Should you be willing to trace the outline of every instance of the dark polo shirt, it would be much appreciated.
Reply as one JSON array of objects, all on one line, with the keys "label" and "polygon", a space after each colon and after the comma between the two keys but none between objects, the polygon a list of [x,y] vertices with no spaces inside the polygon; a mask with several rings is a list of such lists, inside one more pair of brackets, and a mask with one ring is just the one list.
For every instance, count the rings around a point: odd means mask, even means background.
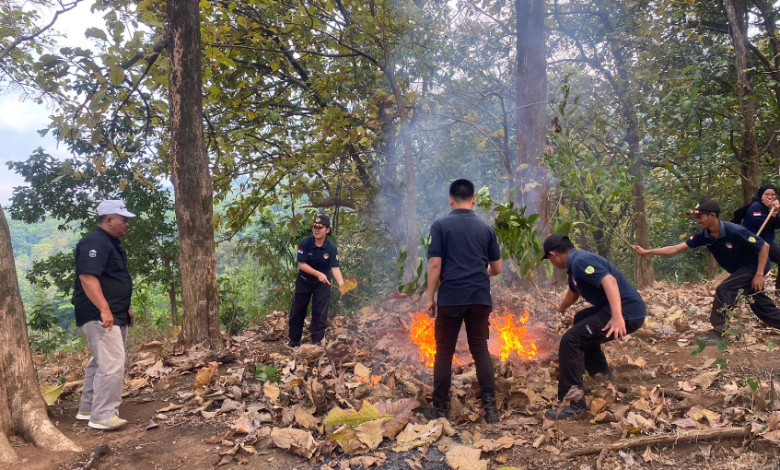
[{"label": "dark polo shirt", "polygon": [[[769,214],[770,210],[761,201],[754,201],[749,206],[742,225],[751,232],[755,234],[761,228]],[[773,217],[766,225],[759,237],[768,243],[773,243],[775,238],[775,230],[778,223],[778,217]]]},{"label": "dark polo shirt", "polygon": [[80,274],[88,274],[95,275],[99,280],[102,292],[114,317],[114,325],[119,326],[129,325],[129,311],[133,287],[133,281],[127,266],[127,257],[125,251],[120,245],[120,241],[98,226],[85,236],[76,246],[76,274],[75,285],[72,301],[74,306],[76,321],[79,327],[90,321],[100,321],[100,311],[87,297],[79,278]]},{"label": "dark polo shirt", "polygon": [[[692,248],[706,246],[722,268],[731,273],[741,268],[749,268],[756,269],[758,265],[758,254],[765,242],[747,229],[745,227],[728,222],[720,221],[719,231],[717,239],[713,237],[708,230],[702,229],[693,234],[685,243]],[[769,263],[767,262],[766,271],[769,267]]]},{"label": "dark polo shirt", "polygon": [[[330,278],[331,269],[335,267],[339,267],[338,250],[335,244],[327,237],[322,246],[317,247],[314,236],[308,236],[300,242],[297,253],[297,261],[300,263],[305,263],[320,272],[325,274]],[[308,281],[312,276],[299,270],[299,275]],[[320,282],[315,277],[312,282]]]},{"label": "dark polo shirt", "polygon": [[442,258],[442,262],[437,302],[439,306],[480,305],[492,305],[492,298],[490,292],[490,282],[487,272],[488,262],[500,260],[501,254],[496,234],[490,226],[478,218],[474,211],[467,209],[455,209],[447,216],[437,220],[431,225],[428,258],[438,257]]},{"label": "dark polo shirt", "polygon": [[637,319],[646,317],[646,307],[645,303],[635,288],[620,271],[604,258],[591,252],[576,250],[571,250],[568,255],[567,264],[567,270],[569,277],[569,288],[595,306],[612,312],[607,297],[601,282],[609,273],[616,279],[621,298],[622,314],[625,320]]}]

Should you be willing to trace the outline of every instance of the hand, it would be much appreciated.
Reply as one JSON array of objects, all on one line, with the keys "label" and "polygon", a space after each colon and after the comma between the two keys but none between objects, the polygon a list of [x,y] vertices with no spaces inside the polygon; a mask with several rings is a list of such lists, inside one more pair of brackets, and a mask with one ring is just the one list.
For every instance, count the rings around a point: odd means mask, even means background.
[{"label": "hand", "polygon": [[614,339],[616,340],[622,337],[626,336],[627,333],[624,319],[623,319],[622,315],[618,316],[613,315],[611,319],[607,324],[601,331],[607,331],[606,336],[608,338],[614,334]]},{"label": "hand", "polygon": [[109,310],[105,310],[107,311],[102,311],[100,315],[101,319],[101,326],[104,328],[108,328],[109,331],[111,331],[114,323],[114,318],[112,314]]},{"label": "hand", "polygon": [[776,214],[779,209],[780,211],[780,200],[775,199],[771,204],[770,209],[774,209],[775,213]]},{"label": "hand", "polygon": [[649,254],[649,250],[645,249],[640,246],[632,246],[633,249],[637,254],[642,255],[647,255]]},{"label": "hand", "polygon": [[317,278],[320,282],[321,282],[331,285],[327,275],[323,273],[319,272],[318,271]]},{"label": "hand", "polygon": [[566,312],[567,308],[564,308],[562,305],[555,308],[556,312],[560,314],[564,314]]},{"label": "hand", "polygon": [[426,304],[425,311],[429,316],[434,317],[435,317],[436,311],[436,305],[435,301],[431,298],[429,298]]},{"label": "hand", "polygon": [[763,290],[764,290],[764,278],[763,274],[756,274],[753,279],[752,282],[752,287],[755,292],[759,292]]},{"label": "hand", "polygon": [[132,311],[132,309],[131,307],[128,311],[130,323],[129,322],[129,327],[133,327],[134,325],[134,315]]}]

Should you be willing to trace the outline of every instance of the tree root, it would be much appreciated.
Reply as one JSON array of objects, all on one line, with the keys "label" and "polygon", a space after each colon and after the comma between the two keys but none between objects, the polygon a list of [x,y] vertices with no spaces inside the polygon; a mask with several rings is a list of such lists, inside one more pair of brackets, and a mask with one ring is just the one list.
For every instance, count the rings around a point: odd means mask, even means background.
[{"label": "tree root", "polygon": [[14,450],[7,438],[6,434],[0,431],[0,464],[7,465],[18,463],[18,459]]},{"label": "tree root", "polygon": [[581,456],[613,451],[660,444],[681,444],[719,439],[726,439],[743,438],[749,435],[749,428],[745,427],[729,427],[727,428],[721,428],[681,432],[673,435],[666,435],[650,436],[618,442],[604,446],[597,446],[574,449],[560,454],[560,458],[565,459]]},{"label": "tree root", "polygon": [[47,418],[36,422],[27,423],[26,429],[33,432],[26,433],[29,441],[38,447],[57,452],[83,452],[83,449],[78,446],[72,441],[58,430]]}]

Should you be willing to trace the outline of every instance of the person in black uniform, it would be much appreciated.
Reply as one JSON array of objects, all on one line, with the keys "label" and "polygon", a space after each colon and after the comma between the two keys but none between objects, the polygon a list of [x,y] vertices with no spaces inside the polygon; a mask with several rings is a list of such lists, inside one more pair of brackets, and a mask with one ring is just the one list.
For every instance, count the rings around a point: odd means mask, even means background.
[{"label": "person in black uniform", "polygon": [[[448,216],[436,220],[430,228],[427,300],[426,311],[435,317],[435,332],[436,350],[434,366],[433,408],[422,411],[428,420],[447,416],[449,412],[452,362],[461,325],[465,322],[469,348],[475,364],[483,410],[487,423],[497,423],[500,418],[496,407],[494,369],[488,349],[489,327],[489,316],[492,310],[492,302],[489,277],[500,274],[502,270],[500,251],[496,234],[490,226],[478,218],[473,209],[476,202],[473,182],[461,178],[452,183],[449,190],[449,203],[452,210]],[[434,293],[439,286],[438,298],[434,301]]]},{"label": "person in black uniform", "polygon": [[[591,376],[602,374],[608,378],[612,376],[606,358],[601,348],[601,344],[623,337],[636,331],[643,325],[646,317],[646,305],[635,288],[618,269],[603,257],[586,251],[576,250],[568,237],[560,234],[552,234],[543,241],[544,259],[548,259],[557,269],[566,269],[568,274],[568,291],[557,310],[562,314],[582,296],[593,305],[576,313],[573,319],[573,325],[562,337],[559,348],[558,399],[563,400],[573,386],[583,389],[583,373],[585,369]],[[560,412],[556,409],[546,411],[545,416],[552,420],[568,419],[586,412],[587,408],[584,398],[567,406]]]},{"label": "person in black uniform", "polygon": [[318,344],[323,340],[327,326],[328,309],[331,297],[331,284],[329,277],[331,272],[340,287],[344,282],[339,266],[338,250],[335,244],[327,238],[330,232],[330,221],[328,215],[318,214],[314,219],[312,225],[313,235],[303,239],[298,247],[297,256],[299,272],[296,280],[295,289],[289,322],[289,340],[286,346],[295,347],[300,345],[309,302],[312,301],[312,317],[310,327],[312,344]]},{"label": "person in black uniform", "polygon": [[[756,234],[769,245],[769,260],[780,265],[780,246],[774,242],[775,238],[775,231],[780,225],[780,218],[777,217],[780,206],[780,202],[777,198],[777,188],[771,184],[766,184],[759,188],[756,195],[752,200],[750,204],[735,212],[735,219],[731,222],[738,223],[742,219],[742,225],[751,232]],[[775,285],[776,289],[780,289],[780,273],[779,271]],[[761,228],[763,224],[765,226],[759,235],[758,232]],[[766,221],[767,217],[771,217],[769,221]]]},{"label": "person in black uniform", "polygon": [[740,291],[746,296],[752,296],[750,308],[758,318],[773,328],[780,328],[780,311],[763,291],[769,249],[769,245],[744,227],[719,220],[720,207],[714,200],[704,199],[688,214],[696,217],[698,223],[702,228],[684,242],[676,245],[648,250],[638,246],[632,247],[639,255],[674,255],[691,248],[706,246],[722,268],[731,274],[717,287],[710,316],[710,321],[713,328],[702,340],[711,345],[726,332],[727,311],[734,308]]}]

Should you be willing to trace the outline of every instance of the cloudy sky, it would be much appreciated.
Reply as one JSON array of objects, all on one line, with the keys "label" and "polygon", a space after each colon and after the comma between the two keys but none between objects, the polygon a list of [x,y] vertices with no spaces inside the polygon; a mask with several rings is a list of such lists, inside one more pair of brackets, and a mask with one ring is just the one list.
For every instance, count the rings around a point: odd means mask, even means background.
[{"label": "cloudy sky", "polygon": [[[49,136],[41,138],[36,131],[46,127],[50,111],[45,104],[39,105],[31,100],[23,101],[20,96],[6,90],[0,89],[0,204],[7,204],[15,186],[24,185],[23,179],[8,169],[6,162],[25,160],[36,148],[41,147],[53,156],[63,158],[69,155],[63,144],[58,147],[56,140]],[[62,36],[59,44],[72,46],[91,47],[91,41],[85,37],[84,31],[89,27],[102,25],[101,15],[90,13],[91,1],[87,0],[73,10],[61,15],[55,27]],[[40,22],[44,25],[50,21],[50,17]]]}]

